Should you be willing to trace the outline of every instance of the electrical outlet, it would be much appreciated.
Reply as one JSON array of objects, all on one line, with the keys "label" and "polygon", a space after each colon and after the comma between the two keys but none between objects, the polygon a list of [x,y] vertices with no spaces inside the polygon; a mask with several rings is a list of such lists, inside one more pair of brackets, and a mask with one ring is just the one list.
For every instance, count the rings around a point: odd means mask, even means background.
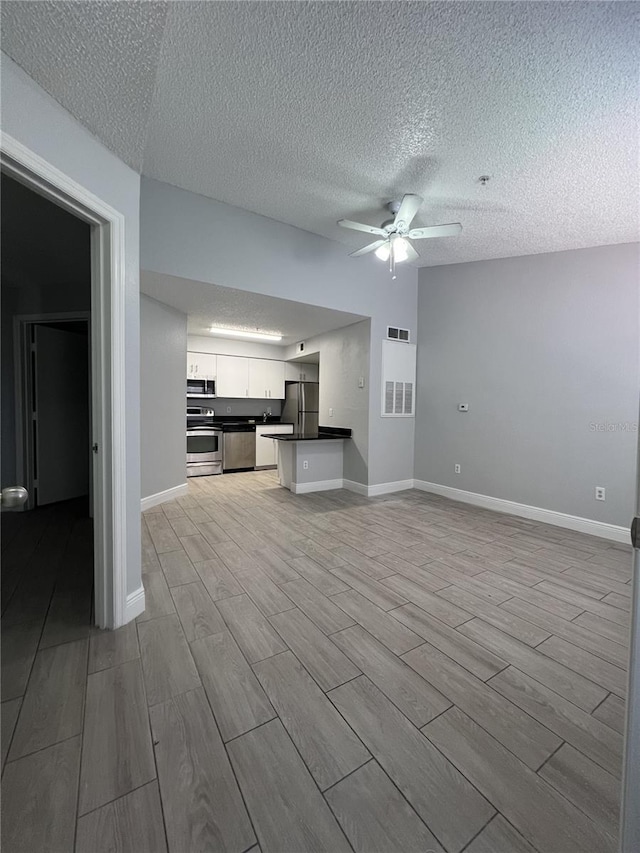
[{"label": "electrical outlet", "polygon": [[358,384],[358,388],[360,389],[364,389],[365,385],[365,381],[364,377],[359,377]]},{"label": "electrical outlet", "polygon": [[605,487],[599,486],[595,486],[595,499],[601,501],[606,501],[606,491]]},{"label": "electrical outlet", "polygon": [[272,411],[271,407],[267,407],[267,409],[266,410],[268,415],[271,415],[272,413]]},{"label": "electrical outlet", "polygon": [[304,460],[303,463],[303,468],[304,470],[308,470],[309,466],[309,464],[308,460]]},{"label": "electrical outlet", "polygon": [[226,408],[227,414],[231,414],[232,408],[231,410],[231,406],[227,406]]},{"label": "electrical outlet", "polygon": [[333,418],[334,414],[334,409],[330,407],[329,410],[329,417],[332,418]]},{"label": "electrical outlet", "polygon": [[454,467],[454,470],[456,474],[460,474],[461,472],[461,465],[456,463]]}]

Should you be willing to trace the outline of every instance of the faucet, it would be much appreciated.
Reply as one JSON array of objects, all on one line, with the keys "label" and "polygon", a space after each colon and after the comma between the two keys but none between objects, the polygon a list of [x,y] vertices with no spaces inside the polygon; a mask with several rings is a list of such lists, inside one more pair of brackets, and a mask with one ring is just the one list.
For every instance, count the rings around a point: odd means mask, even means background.
[{"label": "faucet", "polygon": [[263,423],[266,423],[267,421],[267,413],[265,410],[263,413]]}]

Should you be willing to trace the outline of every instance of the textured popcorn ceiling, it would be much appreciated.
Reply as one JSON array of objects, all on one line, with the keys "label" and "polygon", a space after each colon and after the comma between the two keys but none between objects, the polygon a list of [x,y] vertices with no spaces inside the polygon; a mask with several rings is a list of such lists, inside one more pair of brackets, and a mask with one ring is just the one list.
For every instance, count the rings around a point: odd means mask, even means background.
[{"label": "textured popcorn ceiling", "polygon": [[[366,244],[367,236],[342,230],[334,222],[344,217],[381,224],[384,202],[410,191],[427,199],[415,220],[417,226],[462,221],[461,237],[418,242],[422,266],[638,240],[638,85],[640,5],[634,3],[344,2],[181,2],[171,3],[2,3],[3,49],[122,158],[150,176],[343,242],[346,252]],[[487,188],[476,181],[483,173],[492,176]]]},{"label": "textured popcorn ceiling", "polygon": [[141,171],[150,109],[160,48],[168,4],[159,2],[44,2],[8,2],[0,4],[2,34],[0,42],[2,49],[50,94],[114,152],[137,171]]}]

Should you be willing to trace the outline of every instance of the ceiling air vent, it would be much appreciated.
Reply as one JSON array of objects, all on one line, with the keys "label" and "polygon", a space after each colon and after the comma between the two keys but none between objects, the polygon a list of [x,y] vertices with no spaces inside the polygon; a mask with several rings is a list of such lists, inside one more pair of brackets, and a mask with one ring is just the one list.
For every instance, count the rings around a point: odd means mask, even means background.
[{"label": "ceiling air vent", "polygon": [[408,329],[403,329],[389,326],[387,330],[387,338],[391,340],[399,341],[408,343],[410,340],[410,333]]}]

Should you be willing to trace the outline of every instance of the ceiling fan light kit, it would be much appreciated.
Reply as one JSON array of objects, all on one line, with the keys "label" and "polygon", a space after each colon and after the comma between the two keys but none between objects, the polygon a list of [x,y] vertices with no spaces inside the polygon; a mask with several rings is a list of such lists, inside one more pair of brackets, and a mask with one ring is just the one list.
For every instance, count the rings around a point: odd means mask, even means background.
[{"label": "ceiling fan light kit", "polygon": [[387,208],[395,217],[384,222],[381,227],[377,227],[344,219],[338,221],[339,225],[348,229],[360,231],[374,235],[380,238],[360,249],[349,254],[352,258],[373,252],[382,261],[388,261],[392,279],[396,278],[394,265],[408,260],[413,261],[418,259],[419,255],[410,241],[420,239],[453,236],[462,232],[461,223],[455,223],[411,229],[410,225],[423,201],[422,197],[416,194],[406,194],[400,202],[389,202]]}]

